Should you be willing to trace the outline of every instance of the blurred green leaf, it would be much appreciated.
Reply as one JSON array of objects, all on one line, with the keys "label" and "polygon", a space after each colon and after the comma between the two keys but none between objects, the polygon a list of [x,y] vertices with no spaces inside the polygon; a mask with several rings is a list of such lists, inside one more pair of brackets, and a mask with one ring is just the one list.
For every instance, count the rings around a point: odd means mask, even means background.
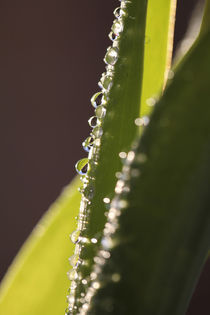
[{"label": "blurred green leaf", "polygon": [[173,47],[174,26],[176,10],[176,0],[148,0],[148,7],[146,27],[145,45],[144,56],[144,66],[143,83],[141,97],[141,103],[140,112],[141,116],[149,114],[151,110],[151,106],[148,106],[149,102],[148,100],[158,98],[162,92],[168,77],[168,71],[170,70]]},{"label": "blurred green leaf", "polygon": [[40,221],[29,238],[25,243],[9,269],[6,276],[3,280],[0,291],[0,314],[5,315],[13,314],[14,315],[29,315],[45,314],[58,315],[63,314],[66,306],[66,296],[69,285],[69,281],[66,274],[70,267],[68,262],[68,258],[73,251],[73,245],[67,236],[75,229],[75,217],[78,212],[80,199],[80,195],[77,190],[79,182],[77,178],[69,186],[65,188],[61,195]]}]

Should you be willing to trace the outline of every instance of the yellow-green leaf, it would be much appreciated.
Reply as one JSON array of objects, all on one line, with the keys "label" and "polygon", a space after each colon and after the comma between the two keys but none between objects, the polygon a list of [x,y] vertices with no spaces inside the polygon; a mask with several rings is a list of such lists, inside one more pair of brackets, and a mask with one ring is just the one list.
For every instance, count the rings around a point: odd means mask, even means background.
[{"label": "yellow-green leaf", "polygon": [[5,315],[13,314],[14,315],[58,315],[63,314],[66,304],[66,296],[69,285],[69,281],[66,274],[70,267],[68,262],[68,258],[73,251],[73,245],[69,239],[69,235],[75,228],[75,216],[78,212],[80,195],[77,189],[79,182],[77,178],[72,184],[65,188],[61,195],[58,199],[40,221],[29,238],[25,243],[15,259],[1,285],[0,292],[0,314]]}]

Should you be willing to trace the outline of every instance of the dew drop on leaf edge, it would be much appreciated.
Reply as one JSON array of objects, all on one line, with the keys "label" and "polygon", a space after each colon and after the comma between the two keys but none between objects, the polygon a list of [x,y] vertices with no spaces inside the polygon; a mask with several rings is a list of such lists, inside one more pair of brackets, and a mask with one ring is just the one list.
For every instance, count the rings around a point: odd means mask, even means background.
[{"label": "dew drop on leaf edge", "polygon": [[109,47],[107,50],[107,52],[104,59],[104,62],[109,65],[113,65],[112,66],[117,62],[118,58],[118,48],[116,47]]},{"label": "dew drop on leaf edge", "polygon": [[81,230],[76,230],[72,232],[70,236],[72,242],[75,244],[79,241],[80,231]]},{"label": "dew drop on leaf edge", "polygon": [[76,163],[75,168],[78,174],[81,175],[85,175],[87,173],[88,167],[88,160],[89,162],[88,158],[85,158],[81,159]]},{"label": "dew drop on leaf edge", "polygon": [[91,99],[91,103],[94,108],[96,108],[100,105],[102,104],[103,93],[102,92],[98,92],[94,94]]},{"label": "dew drop on leaf edge", "polygon": [[88,137],[84,140],[82,144],[83,148],[86,152],[89,152],[92,145],[93,145],[94,139],[94,138],[90,136]]}]

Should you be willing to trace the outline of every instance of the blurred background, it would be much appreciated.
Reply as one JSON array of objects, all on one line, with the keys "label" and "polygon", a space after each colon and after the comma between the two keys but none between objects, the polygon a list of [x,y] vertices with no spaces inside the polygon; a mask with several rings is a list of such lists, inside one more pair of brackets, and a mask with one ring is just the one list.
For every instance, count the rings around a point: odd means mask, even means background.
[{"label": "blurred background", "polygon": [[[97,83],[105,67],[103,60],[106,49],[110,43],[107,36],[113,20],[113,10],[119,5],[117,0],[98,1],[46,0],[19,0],[0,0],[0,142],[1,149],[0,157],[0,280],[20,247],[44,212],[57,197],[64,186],[68,184],[75,174],[74,164],[79,159],[86,155],[81,146],[82,141],[89,135],[88,118],[94,113],[89,101],[93,93],[98,90]],[[210,263],[206,263],[188,311],[187,315],[210,314],[209,298],[208,294],[210,286]],[[198,0],[178,0],[178,4],[175,35],[175,50],[186,31],[191,14]]]}]

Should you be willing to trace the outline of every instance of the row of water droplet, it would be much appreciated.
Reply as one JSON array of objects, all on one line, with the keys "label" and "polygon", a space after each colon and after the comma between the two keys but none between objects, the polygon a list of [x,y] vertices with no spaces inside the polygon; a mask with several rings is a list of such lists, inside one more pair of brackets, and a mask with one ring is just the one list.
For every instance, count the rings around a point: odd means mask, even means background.
[{"label": "row of water droplet", "polygon": [[[106,67],[106,72],[103,73],[98,84],[101,90],[93,95],[91,99],[91,103],[95,110],[95,115],[90,118],[88,122],[92,130],[89,137],[82,143],[83,148],[88,153],[88,157],[78,161],[75,166],[77,173],[81,176],[82,184],[80,191],[82,196],[81,201],[79,214],[77,228],[70,236],[72,242],[76,244],[74,254],[69,260],[72,268],[68,275],[71,282],[70,292],[68,296],[67,295],[68,307],[65,313],[66,315],[75,314],[79,314],[82,309],[78,309],[77,304],[83,304],[83,310],[86,304],[84,297],[85,293],[81,292],[81,297],[79,303],[75,300],[76,289],[79,281],[85,286],[89,281],[93,279],[93,274],[90,275],[89,279],[81,279],[81,276],[77,268],[85,262],[80,259],[81,250],[87,243],[95,244],[98,242],[95,237],[90,240],[85,237],[85,232],[88,220],[88,217],[90,209],[91,201],[94,195],[94,177],[91,175],[94,173],[94,169],[97,167],[101,140],[101,137],[103,133],[103,122],[106,115],[108,100],[109,102],[109,92],[112,86],[114,73],[114,66],[118,59],[119,52],[118,41],[123,30],[123,18],[126,14],[126,6],[129,1],[121,0],[121,6],[115,9],[114,14],[116,18],[113,23],[109,37],[113,43],[107,50],[104,60]],[[108,252],[103,254],[108,258]],[[96,290],[97,284],[93,284]],[[105,203],[110,201],[104,200]]]},{"label": "row of water droplet", "polygon": [[[104,275],[103,271],[103,267],[105,264],[107,259],[111,257],[113,248],[118,245],[119,241],[115,236],[115,233],[119,226],[119,218],[122,213],[129,207],[129,204],[127,196],[130,191],[130,180],[137,178],[141,175],[139,164],[143,165],[147,160],[147,156],[143,153],[136,154],[133,150],[127,153],[121,152],[120,154],[123,160],[123,165],[122,172],[116,174],[118,180],[115,189],[116,194],[110,205],[110,208],[106,215],[107,215],[107,222],[104,229],[102,238],[98,252],[94,259],[95,264],[94,265],[90,277],[91,281],[86,293],[86,294],[83,298],[83,304],[79,314],[82,315],[91,314],[91,301],[98,289],[102,288],[106,285],[111,282],[116,283],[121,281],[122,275],[115,269],[112,273],[108,268],[109,274]],[[109,305],[110,309],[112,302],[110,298]],[[106,202],[111,202],[107,200],[103,200]]]}]

